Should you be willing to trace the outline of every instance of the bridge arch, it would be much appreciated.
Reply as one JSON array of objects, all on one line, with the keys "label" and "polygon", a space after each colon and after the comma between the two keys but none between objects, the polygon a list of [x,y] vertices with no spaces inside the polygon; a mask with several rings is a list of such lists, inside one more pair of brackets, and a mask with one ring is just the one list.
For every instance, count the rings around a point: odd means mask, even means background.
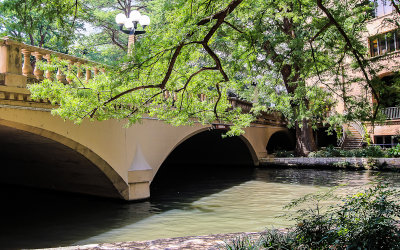
[{"label": "bridge arch", "polygon": [[[186,142],[192,138],[199,135],[200,134],[214,131],[218,131],[220,135],[228,131],[224,129],[212,129],[209,127],[204,127],[190,133],[184,137],[179,141],[178,141],[174,147],[172,147],[168,154],[163,161],[164,163],[168,158],[178,147],[182,146],[182,144]],[[246,145],[249,152],[250,153],[252,162],[256,165],[258,161],[257,155],[254,149],[254,148],[250,142],[245,136],[241,135],[240,136],[234,137],[232,138],[237,138],[239,139]],[[230,138],[226,138],[224,139],[228,139]]]},{"label": "bridge arch", "polygon": [[[2,172],[8,174],[2,176],[5,178],[14,178],[18,179],[16,183],[31,186],[36,186],[43,187],[65,191],[69,191],[107,197],[128,199],[129,195],[129,186],[115,170],[104,160],[98,155],[85,146],[73,140],[58,134],[41,128],[15,122],[0,119],[0,155],[3,160],[16,161],[8,163],[18,166],[12,170],[11,168],[5,169],[7,164],[3,164]],[[24,157],[27,157],[21,165],[16,163]],[[24,177],[24,171],[29,171],[25,179],[20,177]],[[40,171],[49,170],[54,176],[45,172]],[[22,147],[25,152],[17,151]],[[37,174],[34,173],[38,170]]]},{"label": "bridge arch", "polygon": [[170,151],[168,155],[164,160],[158,170],[151,184],[152,187],[162,185],[162,186],[173,180],[173,183],[190,181],[194,178],[211,176],[226,169],[237,167],[245,167],[254,166],[257,162],[256,153],[250,142],[243,136],[223,138],[221,135],[227,131],[216,129],[202,128],[191,133],[180,140]]},{"label": "bridge arch", "polygon": [[283,150],[287,151],[294,150],[295,148],[295,142],[294,137],[289,130],[281,130],[276,132],[271,135],[266,146],[266,149],[269,155],[279,150]]}]

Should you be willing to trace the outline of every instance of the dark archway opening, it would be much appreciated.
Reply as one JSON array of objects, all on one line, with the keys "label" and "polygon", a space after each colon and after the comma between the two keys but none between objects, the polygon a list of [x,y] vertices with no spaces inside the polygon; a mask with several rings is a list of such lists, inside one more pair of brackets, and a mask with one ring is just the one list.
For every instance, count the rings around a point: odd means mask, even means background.
[{"label": "dark archway opening", "polygon": [[14,184],[30,187],[44,188],[53,190],[87,194],[105,197],[122,198],[110,181],[101,170],[81,154],[66,146],[60,143],[38,135],[6,126],[0,126],[0,150],[1,168],[0,183],[7,184]]},{"label": "dark archway opening", "polygon": [[192,200],[197,198],[195,190],[202,189],[201,196],[203,196],[206,189],[212,192],[230,187],[249,179],[254,170],[254,163],[248,147],[244,141],[239,137],[233,137],[221,138],[226,131],[220,130],[211,130],[202,132],[191,137],[182,143],[176,148],[173,151],[162,164],[151,184],[151,197],[154,198],[160,193],[173,192],[177,193],[188,192],[192,194],[185,196]]},{"label": "dark archway opening", "polygon": [[319,148],[324,147],[332,146],[336,147],[338,146],[337,143],[338,142],[337,133],[334,131],[330,131],[328,134],[328,128],[326,127],[321,127],[314,131],[314,135],[315,135],[317,145]]},{"label": "dark archway opening", "polygon": [[272,135],[269,140],[267,146],[267,150],[268,154],[272,154],[277,152],[280,151],[293,151],[295,148],[295,139],[294,141],[295,135],[295,131],[293,130],[289,130],[288,132],[282,131],[277,132]]}]

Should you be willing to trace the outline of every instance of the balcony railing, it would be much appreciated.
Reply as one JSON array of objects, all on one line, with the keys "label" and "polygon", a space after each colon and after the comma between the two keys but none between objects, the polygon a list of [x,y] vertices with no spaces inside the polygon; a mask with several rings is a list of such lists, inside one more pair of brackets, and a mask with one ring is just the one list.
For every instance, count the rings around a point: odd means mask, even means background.
[{"label": "balcony railing", "polygon": [[383,111],[383,112],[387,117],[388,120],[400,119],[400,108],[398,107],[388,107],[390,108],[385,108]]}]

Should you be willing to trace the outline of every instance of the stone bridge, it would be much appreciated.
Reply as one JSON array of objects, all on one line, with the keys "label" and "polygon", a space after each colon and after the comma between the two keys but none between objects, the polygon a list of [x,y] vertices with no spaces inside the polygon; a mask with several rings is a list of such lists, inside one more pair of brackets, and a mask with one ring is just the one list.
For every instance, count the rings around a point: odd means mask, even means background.
[{"label": "stone bridge", "polygon": [[[26,85],[32,82],[39,81],[45,77],[51,77],[51,72],[45,72],[32,67],[31,58],[35,57],[36,60],[50,59],[50,54],[70,63],[92,65],[86,69],[85,77],[89,79],[93,75],[101,73],[101,69],[96,67],[95,63],[52,51],[16,42],[4,37],[0,42],[0,132],[1,182],[31,186],[132,200],[144,199],[150,197],[150,185],[160,167],[171,153],[184,142],[195,136],[203,140],[202,146],[211,151],[219,150],[231,157],[223,158],[226,164],[242,164],[231,151],[235,149],[236,144],[215,146],[213,141],[206,141],[214,136],[214,140],[225,140],[216,132],[226,126],[217,124],[207,126],[201,125],[175,127],[149,117],[143,117],[143,123],[124,128],[125,121],[112,120],[100,122],[84,121],[80,126],[52,115],[50,111],[54,107],[46,101],[32,101]],[[245,134],[233,142],[248,149],[252,164],[258,165],[260,158],[267,156],[267,145],[272,135],[288,133],[279,115],[273,114],[262,117],[246,130]],[[248,103],[237,100],[231,100],[232,106],[241,105],[244,109],[250,107]],[[68,84],[68,79],[58,70],[57,79],[63,79]],[[204,154],[199,158],[206,163],[208,155]]]}]

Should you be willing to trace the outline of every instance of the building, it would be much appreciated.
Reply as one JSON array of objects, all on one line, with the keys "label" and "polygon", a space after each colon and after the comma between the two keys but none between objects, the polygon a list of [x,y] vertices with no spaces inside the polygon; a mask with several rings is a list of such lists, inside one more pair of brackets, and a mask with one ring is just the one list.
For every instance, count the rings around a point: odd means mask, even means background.
[{"label": "building", "polygon": [[[374,126],[370,123],[361,124],[360,122],[353,122],[344,126],[345,130],[347,131],[339,144],[345,148],[354,148],[362,146],[363,142],[368,134],[374,144],[384,147],[391,147],[399,142],[397,138],[400,136],[400,89],[396,89],[393,82],[400,79],[400,27],[394,21],[400,18],[390,1],[384,0],[375,0],[375,9],[373,15],[375,17],[367,22],[367,31],[363,37],[365,44],[368,44],[369,52],[369,59],[377,75],[385,83],[385,91],[381,93],[381,108],[383,105],[383,111],[386,120],[381,124],[374,124]],[[349,93],[354,96],[364,96],[372,106],[376,102],[371,92],[367,90],[360,84],[352,83],[351,88]],[[336,111],[343,113],[346,112],[346,105],[339,101]],[[349,73],[354,77],[363,77],[360,71]]]}]

